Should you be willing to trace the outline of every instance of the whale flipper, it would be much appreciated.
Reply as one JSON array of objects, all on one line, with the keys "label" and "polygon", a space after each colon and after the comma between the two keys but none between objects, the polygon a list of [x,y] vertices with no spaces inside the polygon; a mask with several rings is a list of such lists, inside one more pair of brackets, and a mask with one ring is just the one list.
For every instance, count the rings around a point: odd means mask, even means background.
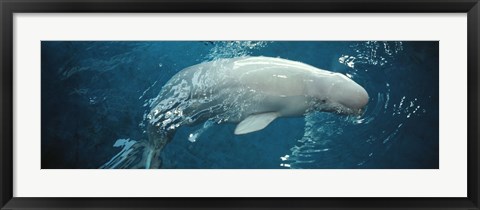
[{"label": "whale flipper", "polygon": [[264,129],[269,124],[279,116],[277,112],[266,112],[268,113],[264,113],[251,115],[246,118],[238,124],[234,132],[236,135],[245,134],[253,132]]}]

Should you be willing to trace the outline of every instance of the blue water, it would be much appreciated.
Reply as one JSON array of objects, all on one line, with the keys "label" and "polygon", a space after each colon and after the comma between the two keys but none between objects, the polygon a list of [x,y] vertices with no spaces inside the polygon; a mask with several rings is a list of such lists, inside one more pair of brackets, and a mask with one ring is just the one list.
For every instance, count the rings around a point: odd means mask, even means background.
[{"label": "blue water", "polygon": [[218,124],[209,122],[192,126],[181,126],[160,154],[161,168],[242,169],[287,169],[291,168],[340,169],[366,168],[371,169],[414,168],[430,169],[439,167],[439,65],[438,42],[417,42],[409,41],[385,42],[379,41],[357,42],[326,42],[320,41],[293,42],[289,41],[255,42],[182,41],[176,42],[91,42],[43,41],[41,51],[41,121],[42,139],[41,158],[42,168],[99,168],[130,148],[125,143],[135,144],[147,138],[145,120],[153,100],[171,77],[184,68],[206,61],[243,56],[269,56],[298,61],[326,70],[343,73],[365,88],[371,97],[366,110],[362,117],[342,116],[330,113],[317,112],[295,118],[278,118],[263,130],[243,135],[233,135],[236,124]]}]

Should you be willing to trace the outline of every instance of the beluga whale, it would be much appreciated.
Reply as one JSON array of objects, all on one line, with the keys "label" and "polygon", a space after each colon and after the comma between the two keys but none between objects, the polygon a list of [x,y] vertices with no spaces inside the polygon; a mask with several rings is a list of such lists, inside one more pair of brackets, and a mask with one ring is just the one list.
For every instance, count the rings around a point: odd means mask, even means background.
[{"label": "beluga whale", "polygon": [[118,168],[157,168],[161,167],[160,153],[166,144],[171,141],[178,127],[188,125],[194,125],[208,121],[212,121],[218,124],[225,123],[235,123],[234,135],[241,135],[262,130],[276,119],[284,117],[301,117],[310,112],[330,112],[342,115],[361,115],[369,100],[369,96],[367,92],[362,86],[343,74],[320,69],[304,63],[280,58],[257,56],[259,57],[244,57],[228,58],[205,62],[185,68],[173,76],[162,88],[152,104],[149,112],[146,116],[147,125],[146,130],[148,137],[131,155],[136,155],[137,161],[127,161],[123,164],[114,164]]}]

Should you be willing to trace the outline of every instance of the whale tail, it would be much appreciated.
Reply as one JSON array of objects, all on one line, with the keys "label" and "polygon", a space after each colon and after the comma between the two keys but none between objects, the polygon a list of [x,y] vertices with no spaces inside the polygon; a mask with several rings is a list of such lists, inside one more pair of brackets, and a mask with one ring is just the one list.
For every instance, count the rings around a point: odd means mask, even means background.
[{"label": "whale tail", "polygon": [[122,148],[122,150],[117,154],[109,161],[99,168],[106,169],[151,169],[160,168],[162,163],[160,156],[161,152],[167,143],[172,139],[175,132],[173,131],[158,130],[157,128],[150,123],[147,128],[148,137],[148,141],[137,141],[129,139],[118,139],[113,146]]},{"label": "whale tail", "polygon": [[138,141],[127,139],[119,139],[115,142],[114,147],[120,147],[123,149],[113,157],[99,168],[104,169],[141,169],[160,168],[161,164],[160,154],[162,149],[157,149],[153,148],[143,141]]},{"label": "whale tail", "polygon": [[157,169],[161,167],[161,160],[160,156],[161,150],[159,149],[147,148],[147,156],[144,162],[145,162],[145,169]]}]

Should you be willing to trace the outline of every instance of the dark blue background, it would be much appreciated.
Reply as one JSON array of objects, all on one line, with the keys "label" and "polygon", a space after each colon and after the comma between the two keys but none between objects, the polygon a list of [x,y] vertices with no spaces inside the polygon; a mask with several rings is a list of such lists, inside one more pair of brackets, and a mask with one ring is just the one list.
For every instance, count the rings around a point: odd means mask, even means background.
[{"label": "dark blue background", "polygon": [[320,113],[309,115],[305,126],[305,118],[280,118],[261,131],[239,136],[233,134],[234,124],[214,125],[208,129],[193,143],[188,140],[188,136],[203,126],[181,127],[172,141],[165,148],[162,154],[163,168],[439,168],[439,127],[438,123],[439,71],[438,42],[291,42],[150,42],[92,42],[42,41],[41,56],[41,125],[42,137],[41,158],[42,168],[98,168],[122,149],[112,147],[117,139],[128,139],[137,140],[145,139],[143,118],[148,109],[148,100],[154,98],[172,75],[186,67],[208,60],[246,55],[279,57],[303,62],[319,68],[348,74],[358,83],[365,87],[370,96],[370,101],[364,117],[358,119],[327,113]]}]

